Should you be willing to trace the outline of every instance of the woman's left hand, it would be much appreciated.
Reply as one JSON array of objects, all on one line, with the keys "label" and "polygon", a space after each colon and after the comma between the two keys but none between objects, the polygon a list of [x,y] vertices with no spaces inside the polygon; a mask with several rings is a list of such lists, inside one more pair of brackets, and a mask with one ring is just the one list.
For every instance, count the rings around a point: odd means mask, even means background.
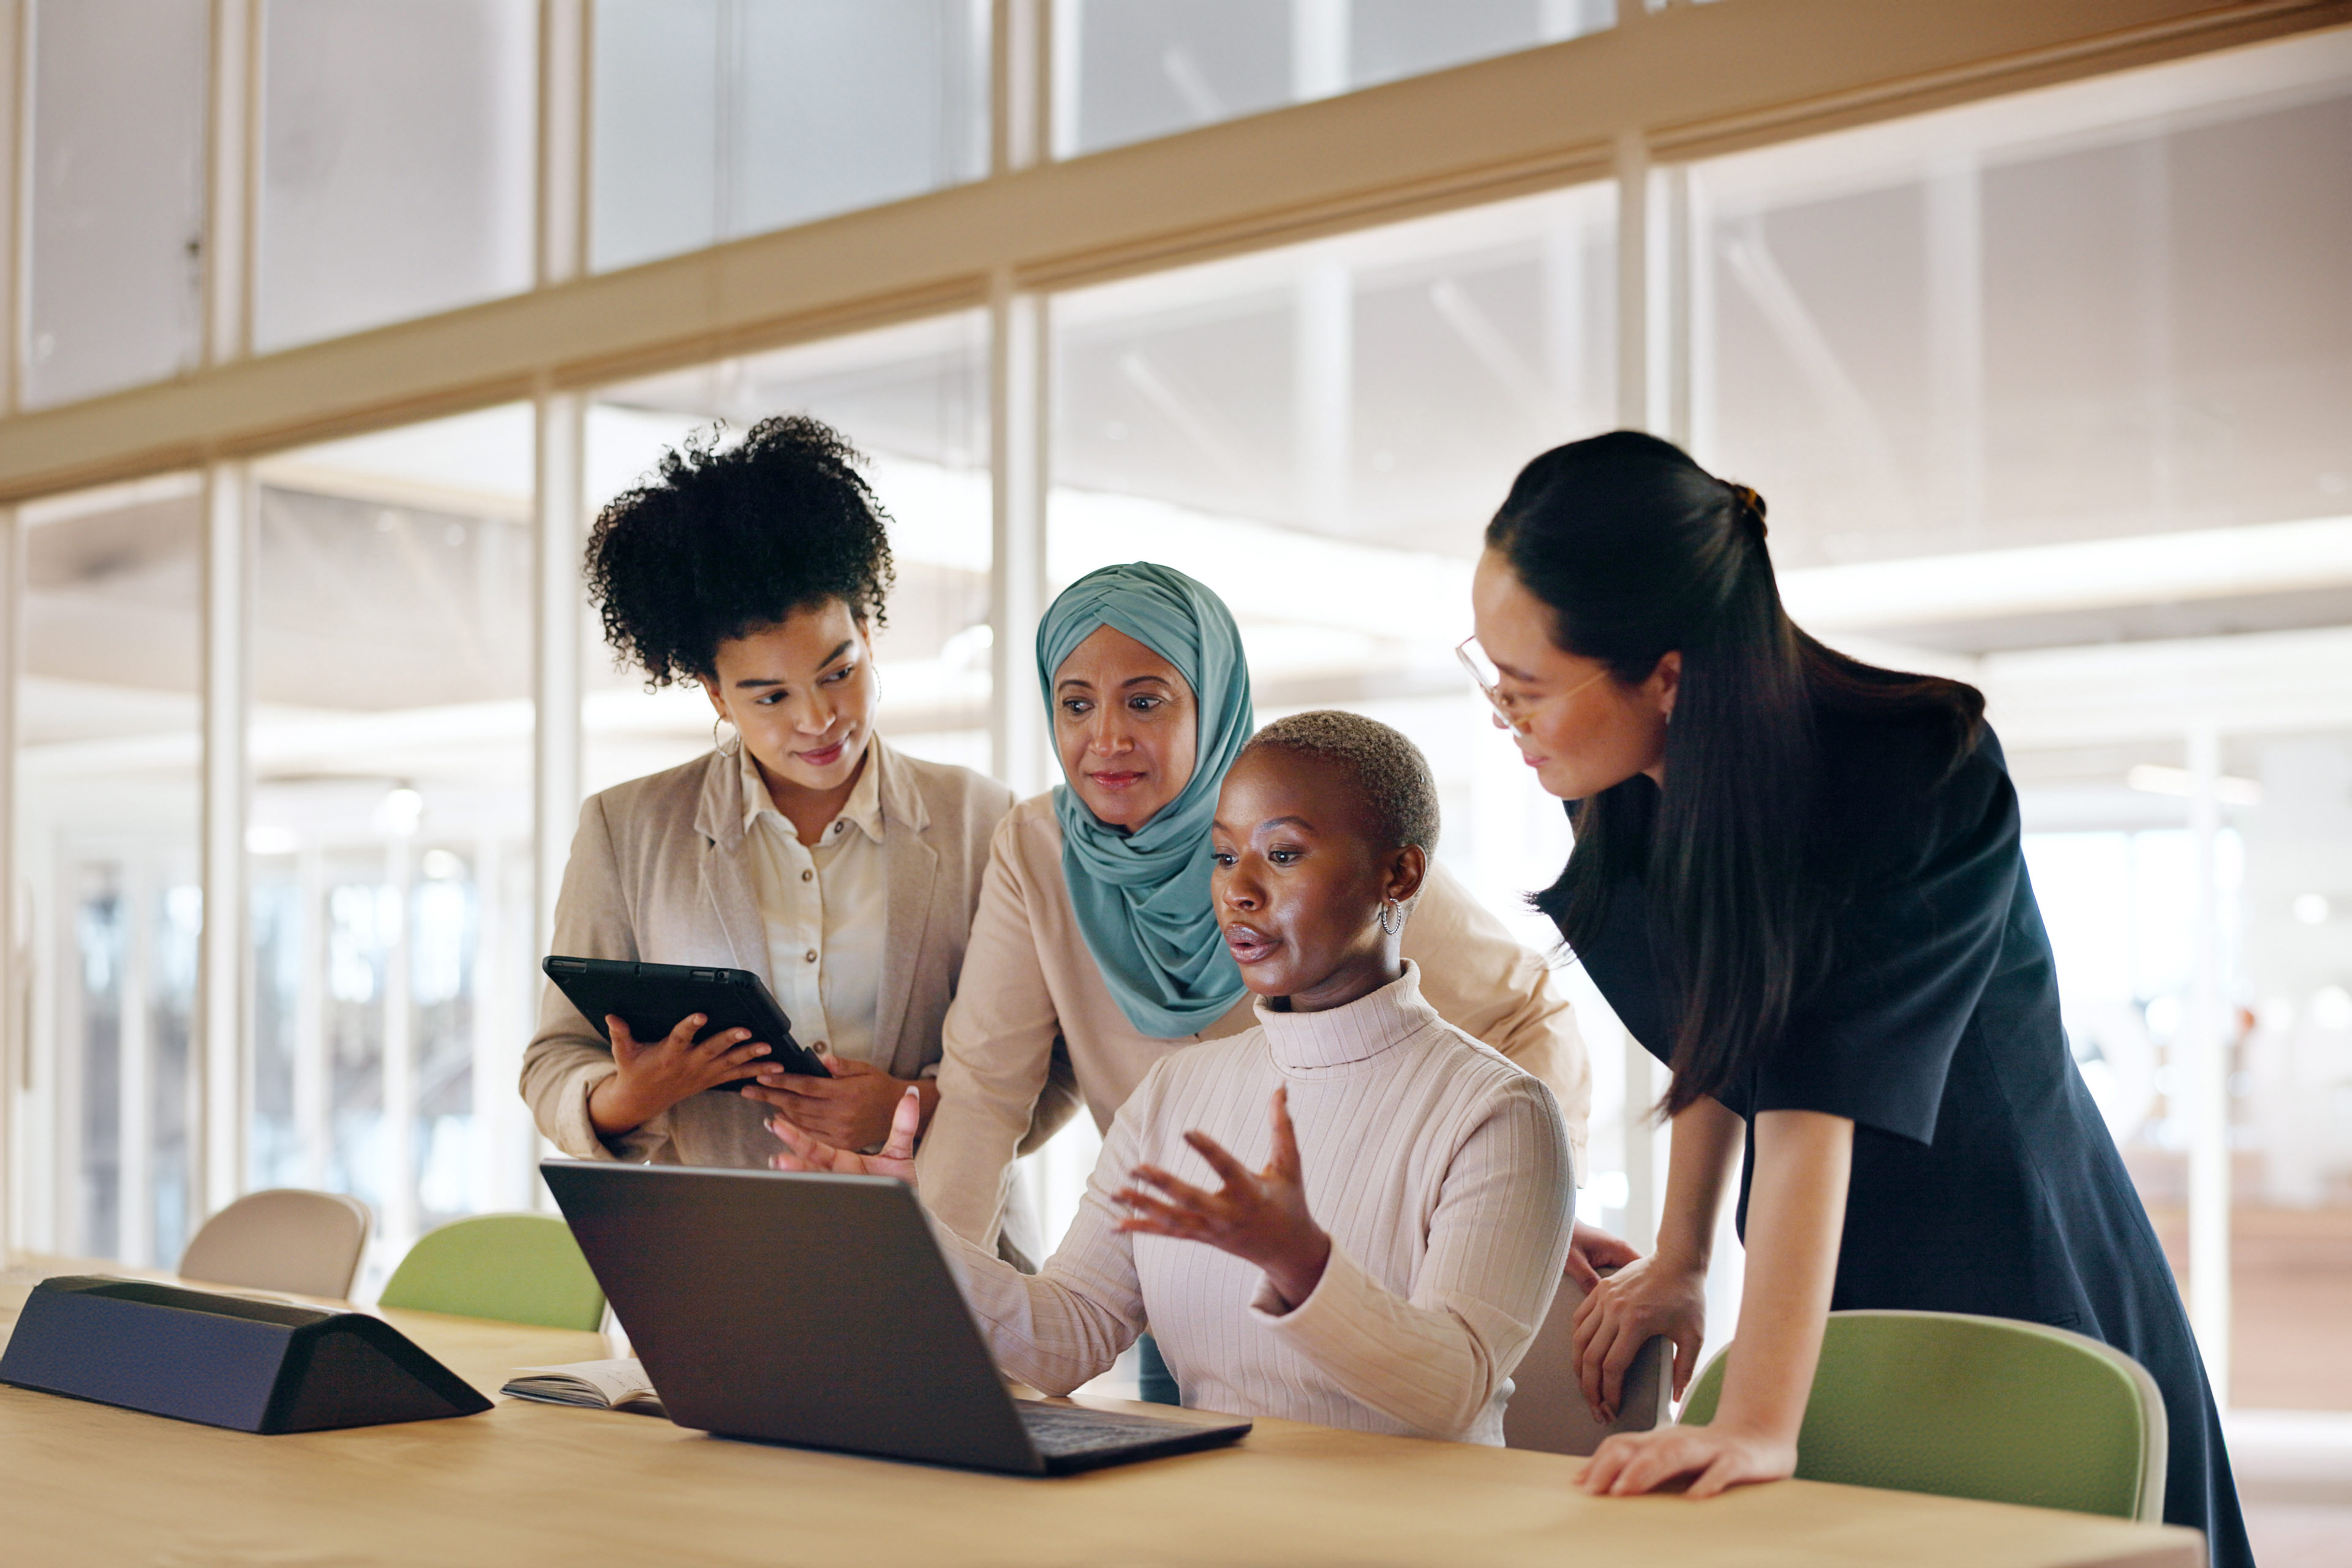
[{"label": "woman's left hand", "polygon": [[[870,1064],[825,1055],[820,1058],[834,1077],[823,1078],[785,1072],[765,1062],[760,1080],[743,1087],[743,1095],[775,1108],[793,1126],[835,1148],[856,1150],[873,1148],[888,1138],[899,1103],[909,1088],[920,1091],[927,1086],[920,1080],[899,1080]],[[924,1095],[925,1120],[929,1120],[929,1096]]]},{"label": "woman's left hand", "polygon": [[1202,1241],[1258,1266],[1290,1308],[1304,1302],[1319,1281],[1330,1254],[1330,1237],[1313,1221],[1305,1198],[1299,1152],[1286,1106],[1286,1089],[1277,1089],[1272,1099],[1273,1147],[1269,1164],[1255,1173],[1204,1132],[1189,1131],[1184,1138],[1221,1178],[1223,1187],[1214,1194],[1192,1186],[1157,1166],[1138,1165],[1116,1198],[1135,1212],[1118,1225],[1120,1231]]},{"label": "woman's left hand", "polygon": [[1606,1437],[1587,1464],[1578,1485],[1590,1495],[1630,1496],[1647,1492],[1680,1477],[1695,1476],[1685,1495],[1696,1500],[1712,1497],[1733,1486],[1787,1479],[1794,1474],[1797,1455],[1793,1442],[1720,1426],[1677,1425]]}]

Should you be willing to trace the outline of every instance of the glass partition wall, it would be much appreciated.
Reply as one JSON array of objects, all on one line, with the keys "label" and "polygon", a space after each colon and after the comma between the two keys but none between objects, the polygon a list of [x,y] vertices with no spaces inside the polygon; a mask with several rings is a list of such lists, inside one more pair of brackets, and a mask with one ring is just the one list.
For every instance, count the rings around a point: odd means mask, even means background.
[{"label": "glass partition wall", "polygon": [[28,1035],[21,1080],[21,1166],[47,1173],[16,1217],[34,1246],[150,1265],[174,1262],[196,1219],[192,1138],[199,1102],[191,1054],[202,903],[198,870],[202,490],[195,475],[59,497],[19,509],[24,586],[16,608],[25,650],[16,684],[18,737],[14,850],[20,925],[18,1008]]},{"label": "glass partition wall", "polygon": [[[2334,195],[2352,184],[2352,40],[2339,36],[2050,90],[1690,167],[1693,434],[1699,458],[1769,499],[1772,547],[1790,611],[1819,636],[1891,663],[1948,670],[1984,686],[2021,794],[2032,879],[2053,941],[2073,1047],[2200,1310],[2210,1364],[2235,1404],[2267,1408],[2352,1408],[2352,1324],[2312,1309],[2317,1292],[2352,1289],[2352,926],[2351,712],[2323,690],[2344,666],[2352,590],[2339,553],[2352,531],[2352,213]],[[2198,1184],[2233,1205],[2227,1252],[2189,1232]],[[2227,1105],[2198,1152],[2200,1115],[2220,1096]],[[2198,1281],[2199,1265],[2232,1273],[2227,1294]],[[2225,1346],[2212,1340],[2215,1302],[2235,1321]]]},{"label": "glass partition wall", "polygon": [[421,1229],[463,1214],[529,1204],[531,1127],[513,1089],[535,1002],[530,904],[530,409],[515,405],[288,453],[257,468],[253,530],[251,795],[247,838],[253,947],[248,1179],[256,1185],[320,1186],[362,1197],[376,1211],[383,1247],[394,1258]]},{"label": "glass partition wall", "polygon": [[[332,1186],[377,1209],[385,1257],[449,1215],[532,1205],[539,1142],[515,1091],[548,896],[580,793],[691,760],[710,744],[709,704],[614,669],[584,601],[562,591],[589,518],[681,441],[804,410],[845,432],[892,516],[900,579],[878,649],[887,733],[919,754],[1032,777],[1024,655],[1045,595],[1106,561],[1165,559],[1216,587],[1242,621],[1263,718],[1321,704],[1361,708],[1417,738],[1440,774],[1446,863],[1531,944],[1550,939],[1522,904],[1569,851],[1563,816],[1529,784],[1453,663],[1481,527],[1526,458],[1561,439],[1643,423],[1766,493],[1787,600],[1801,624],[1859,655],[1979,682],[2017,778],[2076,1055],[2185,1273],[2217,1376],[2237,1405],[2352,1409],[2336,1301],[2352,1279],[2352,36],[2337,30],[1679,163],[1578,163],[1475,195],[1339,206],[1260,240],[1225,229],[1008,267],[982,223],[962,284],[707,331],[681,312],[660,342],[524,379],[484,371],[475,413],[451,396],[286,434],[251,462],[19,503],[12,823],[20,1002],[8,1194],[14,1238],[55,1250],[168,1264],[199,1216],[245,1185]],[[1025,180],[989,19],[1031,8],[926,0],[830,11],[766,0],[455,6],[438,53],[381,48],[374,8],[326,0],[253,6],[251,335],[311,356],[407,317],[527,292],[566,276],[546,194],[562,150],[543,94],[555,61],[577,71],[577,262],[616,300],[665,267],[713,301],[768,286],[734,237],[801,223],[829,245],[877,203],[960,205]],[[143,53],[75,8],[30,0],[18,407],[56,408],[214,364],[205,164],[179,158],[222,110],[183,59],[205,9],[157,5]],[[1588,33],[1561,54],[1739,9],[1512,2],[1434,9],[1360,0],[1244,6],[1070,0],[1051,6],[1033,124],[1046,164]],[[1586,1215],[1641,1236],[1657,1203],[1656,1074],[1568,965],[1597,1081]],[[243,707],[244,855],[226,876],[207,819],[207,699]],[[240,1124],[233,1181],[205,1180],[203,1020],[228,1018]],[[207,1003],[205,889],[234,887],[248,932],[230,1010]],[[1062,1215],[1092,1155],[1083,1118],[1032,1173]]]}]

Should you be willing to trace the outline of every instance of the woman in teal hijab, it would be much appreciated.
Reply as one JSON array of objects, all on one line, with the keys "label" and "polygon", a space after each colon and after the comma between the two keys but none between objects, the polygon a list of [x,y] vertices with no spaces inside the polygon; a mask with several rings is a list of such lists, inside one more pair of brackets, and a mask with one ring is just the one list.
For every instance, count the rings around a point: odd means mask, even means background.
[{"label": "woman in teal hijab", "polygon": [[[1037,629],[1038,675],[1065,782],[1015,806],[997,827],[954,1001],[943,1024],[939,1104],[919,1144],[920,1191],[935,1215],[962,1236],[1017,1258],[1043,1258],[1045,1237],[1003,1236],[1015,1157],[1040,1145],[1082,1101],[1103,1130],[1153,1065],[1170,1051],[1252,1027],[1253,1007],[1211,914],[1209,827],[1224,773],[1254,729],[1250,680],[1233,615],[1208,586],[1167,566],[1139,563],[1101,568],[1056,598]],[[1422,997],[1453,1025],[1509,1056],[1554,1089],[1581,1171],[1591,1076],[1569,1009],[1548,987],[1542,958],[1521,946],[1442,868],[1433,865],[1403,929],[1402,953],[1420,967]]]},{"label": "woman in teal hijab", "polygon": [[1055,814],[1063,831],[1062,862],[1080,928],[1118,1007],[1139,1032],[1162,1040],[1195,1036],[1234,1007],[1244,986],[1210,910],[1210,825],[1225,771],[1255,729],[1248,673],[1239,632],[1225,605],[1202,584],[1169,566],[1138,563],[1099,569],[1057,597],[1037,634],[1038,675],[1049,712],[1057,712],[1056,674],[1099,627],[1109,626],[1165,660],[1192,689],[1198,713],[1194,766],[1173,798],[1132,829],[1104,821],[1069,782],[1053,789]]}]

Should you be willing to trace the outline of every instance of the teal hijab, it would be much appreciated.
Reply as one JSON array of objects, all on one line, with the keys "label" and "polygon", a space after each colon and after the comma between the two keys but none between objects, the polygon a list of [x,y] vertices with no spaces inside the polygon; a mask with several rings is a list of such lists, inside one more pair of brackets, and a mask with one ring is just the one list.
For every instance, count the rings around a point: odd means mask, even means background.
[{"label": "teal hijab", "polygon": [[1098,626],[1110,626],[1149,647],[1175,668],[1192,689],[1199,715],[1195,765],[1181,793],[1141,827],[1128,835],[1101,823],[1066,784],[1054,790],[1069,895],[1091,952],[1124,1015],[1139,1032],[1157,1038],[1180,1038],[1198,1032],[1230,1010],[1245,988],[1213,916],[1210,891],[1210,832],[1223,776],[1255,728],[1249,679],[1240,636],[1228,609],[1209,588],[1169,566],[1139,563],[1099,568],[1064,591],[1040,622],[1036,642],[1039,678],[1050,716],[1054,710],[1054,673]]}]

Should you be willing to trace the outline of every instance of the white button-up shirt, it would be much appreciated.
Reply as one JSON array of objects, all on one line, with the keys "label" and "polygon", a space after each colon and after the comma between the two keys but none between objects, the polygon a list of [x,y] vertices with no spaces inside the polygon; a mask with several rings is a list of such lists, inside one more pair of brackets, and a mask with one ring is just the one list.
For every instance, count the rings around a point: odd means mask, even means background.
[{"label": "white button-up shirt", "polygon": [[885,934],[887,889],[877,755],[870,750],[858,780],[842,810],[810,846],[803,844],[789,819],[777,810],[749,752],[740,752],[746,851],[754,897],[765,929],[772,991],[790,1020],[795,1039],[814,1050],[887,1068],[887,1052],[875,1038]]}]

